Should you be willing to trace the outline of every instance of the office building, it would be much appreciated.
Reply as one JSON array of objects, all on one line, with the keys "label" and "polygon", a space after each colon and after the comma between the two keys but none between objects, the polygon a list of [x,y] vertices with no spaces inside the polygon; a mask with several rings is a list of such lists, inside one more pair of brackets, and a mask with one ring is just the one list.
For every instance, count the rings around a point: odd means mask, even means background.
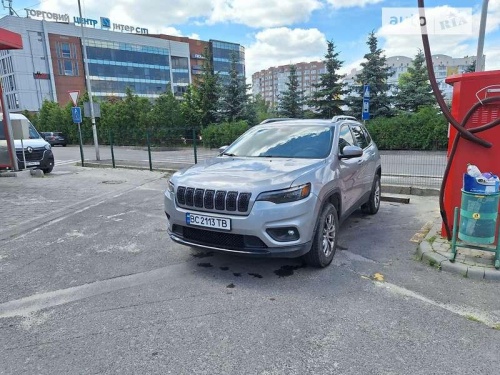
[{"label": "office building", "polygon": [[[147,29],[113,23],[107,18],[101,17],[100,21],[50,13],[26,9],[27,15],[43,19],[6,16],[0,19],[0,27],[22,35],[24,50],[0,52],[0,76],[4,83],[7,102],[11,111],[39,111],[44,100],[55,101],[65,106],[70,100],[68,91],[79,91],[83,94],[86,90],[82,42],[82,31],[85,39],[90,83],[93,96],[101,99],[125,96],[127,88],[131,88],[136,95],[153,99],[170,90],[180,98],[189,84],[193,82],[193,77],[201,71],[202,55],[206,45],[214,51],[219,51],[219,44],[228,44],[242,52],[239,63],[244,75],[244,49],[237,44],[215,41],[204,42],[181,37],[161,35],[149,35]],[[217,69],[226,69],[226,65],[221,66],[217,65]],[[214,65],[220,61],[214,59]],[[229,73],[222,70],[221,74]],[[81,23],[85,24],[83,31]]]}]

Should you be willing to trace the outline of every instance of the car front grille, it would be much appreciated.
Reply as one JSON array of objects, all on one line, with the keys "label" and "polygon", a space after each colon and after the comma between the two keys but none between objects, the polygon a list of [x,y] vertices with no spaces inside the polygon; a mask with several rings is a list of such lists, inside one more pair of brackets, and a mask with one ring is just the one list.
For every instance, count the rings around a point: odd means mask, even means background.
[{"label": "car front grille", "polygon": [[[25,149],[24,156],[27,162],[34,161],[42,161],[45,150],[46,149],[42,148],[40,149],[33,149],[31,153],[26,150]],[[23,154],[22,150],[16,150],[16,155],[18,159],[18,160],[23,161]]]},{"label": "car front grille", "polygon": [[214,231],[195,228],[176,225],[174,225],[173,232],[181,236],[186,240],[202,245],[217,247],[224,249],[239,250],[245,249],[249,250],[254,248],[256,251],[268,248],[258,237],[252,236],[221,232]]},{"label": "car front grille", "polygon": [[208,210],[235,212],[246,213],[249,208],[251,193],[245,192],[215,190],[194,188],[192,187],[178,186],[176,196],[177,203],[181,206],[198,208]]}]

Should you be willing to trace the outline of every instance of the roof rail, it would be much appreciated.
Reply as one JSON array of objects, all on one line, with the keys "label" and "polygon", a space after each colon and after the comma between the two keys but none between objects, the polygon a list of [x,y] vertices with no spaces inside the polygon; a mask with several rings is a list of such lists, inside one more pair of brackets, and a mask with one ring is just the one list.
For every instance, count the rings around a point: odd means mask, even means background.
[{"label": "roof rail", "polygon": [[259,124],[264,124],[273,122],[286,121],[293,120],[297,120],[297,118],[269,118],[264,120]]},{"label": "roof rail", "polygon": [[343,120],[353,120],[357,121],[357,120],[354,116],[340,115],[336,115],[338,116],[333,116],[332,120],[330,121],[335,122]]}]

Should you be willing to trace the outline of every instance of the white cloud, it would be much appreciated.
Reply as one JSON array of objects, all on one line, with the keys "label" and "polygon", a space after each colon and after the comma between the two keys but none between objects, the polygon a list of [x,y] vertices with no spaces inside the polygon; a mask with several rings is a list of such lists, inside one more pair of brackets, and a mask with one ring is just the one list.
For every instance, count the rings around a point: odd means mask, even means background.
[{"label": "white cloud", "polygon": [[[441,34],[437,33],[429,36],[431,51],[434,54],[445,54],[454,57],[462,57],[466,55],[476,55],[477,41],[480,18],[480,9],[475,9],[471,21],[470,17],[467,22],[472,22],[472,27],[465,28],[463,34]],[[417,53],[417,50],[423,48],[421,35],[400,35],[394,27],[386,24],[381,27],[377,32],[377,36],[383,39],[386,43],[381,43],[381,46],[385,51],[386,56],[402,55],[412,57]],[[488,15],[487,33],[490,33],[498,29],[500,22],[500,1],[496,0]],[[444,18],[452,12],[453,8],[445,6],[426,9],[426,17],[429,19],[433,17],[437,19]],[[485,48],[485,54],[489,55],[488,50]],[[408,20],[406,22],[412,22]]]},{"label": "white cloud", "polygon": [[326,38],[318,29],[292,29],[281,28],[268,29],[260,32],[255,35],[255,43],[247,47],[245,56],[247,76],[250,77],[254,73],[260,70],[276,66],[289,64],[293,63],[314,61],[323,59],[327,49]]},{"label": "white cloud", "polygon": [[243,24],[254,28],[282,26],[307,21],[312,12],[322,7],[322,3],[318,0],[285,1],[281,0],[215,0],[213,11],[208,21],[211,24],[219,22],[231,22]]},{"label": "white cloud", "polygon": [[[82,0],[82,10],[85,17],[97,19],[101,16],[106,16],[118,23],[124,24],[139,25],[149,28],[158,29],[174,25],[181,25],[191,21],[213,25],[217,23],[232,23],[243,24],[252,28],[274,27],[289,25],[299,22],[306,22],[314,11],[320,9],[324,6],[324,0],[309,0],[293,1],[271,0],[206,0],[172,1],[168,3],[168,9],[163,0],[148,0],[147,5],[143,2],[127,0],[116,0],[110,3],[105,9],[102,5],[102,1],[96,0],[86,0],[84,4]],[[38,9],[61,13],[67,13],[71,15],[78,15],[78,8],[75,0],[45,0]]]},{"label": "white cloud", "polygon": [[381,2],[384,0],[327,0],[327,2],[335,8],[337,9],[341,8],[362,7],[363,7],[367,5],[376,4]]}]

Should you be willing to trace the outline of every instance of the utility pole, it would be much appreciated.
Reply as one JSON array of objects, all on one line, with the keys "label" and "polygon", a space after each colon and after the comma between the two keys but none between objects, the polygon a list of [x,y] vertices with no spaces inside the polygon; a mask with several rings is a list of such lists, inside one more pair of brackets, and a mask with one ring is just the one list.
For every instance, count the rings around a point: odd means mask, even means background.
[{"label": "utility pole", "polygon": [[96,160],[99,161],[100,159],[98,141],[96,126],[96,122],[94,110],[92,93],[91,88],[89,71],[88,64],[86,46],[84,29],[85,29],[83,20],[81,7],[80,0],[78,0],[79,15],[82,34],[81,40],[82,42],[82,46],[84,65],[84,70],[86,85],[87,92],[89,97],[91,117],[93,136],[95,147],[96,156]]},{"label": "utility pole", "polygon": [[479,33],[478,44],[476,59],[476,65],[475,72],[483,71],[483,67],[485,64],[483,53],[485,33],[488,6],[489,0],[483,0],[480,25]]}]

